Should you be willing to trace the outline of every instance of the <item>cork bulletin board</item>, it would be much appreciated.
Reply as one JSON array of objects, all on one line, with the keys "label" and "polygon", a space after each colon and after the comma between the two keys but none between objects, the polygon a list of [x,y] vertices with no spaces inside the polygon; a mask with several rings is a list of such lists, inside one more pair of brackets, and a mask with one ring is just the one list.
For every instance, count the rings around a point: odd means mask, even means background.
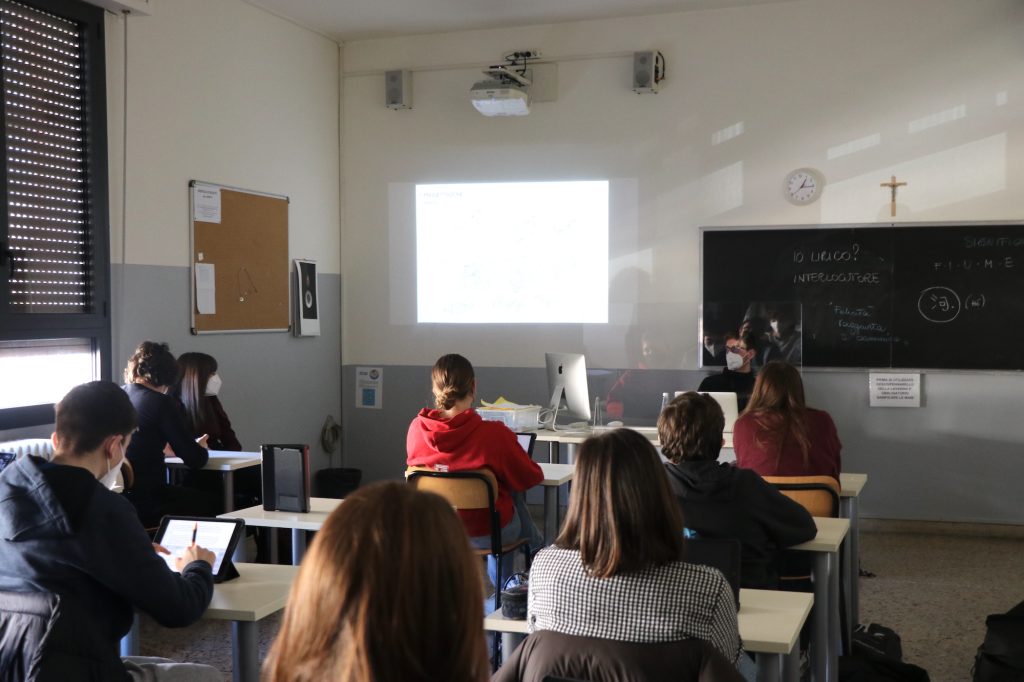
[{"label": "cork bulletin board", "polygon": [[260,332],[288,331],[290,327],[289,303],[288,198],[193,180],[190,184],[191,260],[191,333]]}]

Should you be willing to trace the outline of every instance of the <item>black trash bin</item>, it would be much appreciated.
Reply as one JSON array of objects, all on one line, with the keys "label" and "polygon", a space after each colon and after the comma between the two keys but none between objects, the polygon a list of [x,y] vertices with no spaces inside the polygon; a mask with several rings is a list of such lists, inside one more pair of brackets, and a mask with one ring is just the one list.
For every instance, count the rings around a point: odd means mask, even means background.
[{"label": "black trash bin", "polygon": [[316,472],[314,479],[314,496],[319,497],[342,499],[359,487],[361,479],[361,469],[353,468],[326,468]]}]

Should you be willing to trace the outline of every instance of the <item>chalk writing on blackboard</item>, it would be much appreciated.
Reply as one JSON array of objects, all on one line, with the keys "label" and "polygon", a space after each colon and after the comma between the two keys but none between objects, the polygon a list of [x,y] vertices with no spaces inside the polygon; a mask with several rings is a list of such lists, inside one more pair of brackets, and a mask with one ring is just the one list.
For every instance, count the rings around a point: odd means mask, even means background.
[{"label": "chalk writing on blackboard", "polygon": [[955,291],[947,287],[935,286],[923,290],[918,301],[918,310],[924,319],[936,323],[947,323],[952,321],[959,315],[961,308],[960,298]]}]

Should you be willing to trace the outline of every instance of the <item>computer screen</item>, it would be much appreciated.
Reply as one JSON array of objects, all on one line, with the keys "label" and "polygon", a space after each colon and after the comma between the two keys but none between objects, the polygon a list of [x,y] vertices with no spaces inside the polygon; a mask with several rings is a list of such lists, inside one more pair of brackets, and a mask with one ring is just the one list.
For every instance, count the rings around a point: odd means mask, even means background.
[{"label": "computer screen", "polygon": [[[545,353],[549,389],[551,393],[549,405],[553,412],[552,427],[557,416],[561,414],[583,420],[591,420],[591,415],[585,358],[583,354],[569,353]],[[562,396],[566,404],[562,408]]]}]

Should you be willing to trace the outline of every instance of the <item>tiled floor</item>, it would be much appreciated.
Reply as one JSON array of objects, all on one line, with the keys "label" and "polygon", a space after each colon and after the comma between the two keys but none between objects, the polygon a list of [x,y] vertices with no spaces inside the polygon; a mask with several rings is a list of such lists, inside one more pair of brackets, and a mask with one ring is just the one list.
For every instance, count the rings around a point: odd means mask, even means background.
[{"label": "tiled floor", "polygon": [[1024,540],[973,536],[883,533],[861,534],[862,568],[875,573],[877,577],[861,579],[861,622],[878,622],[894,629],[902,638],[904,660],[927,669],[933,682],[969,682],[976,649],[984,639],[987,614],[1004,612],[1024,599]]},{"label": "tiled floor", "polygon": [[[1016,539],[913,533],[863,532],[861,540],[862,568],[875,573],[877,577],[861,579],[861,621],[880,623],[896,630],[901,636],[905,660],[928,669],[932,682],[968,682],[975,653],[984,636],[984,621],[987,614],[1005,611],[1024,599],[1024,539]],[[215,665],[230,679],[231,665],[229,623],[204,621],[184,630],[166,630],[144,620],[142,631],[142,654]],[[261,652],[264,656],[280,624],[280,613],[260,622]]]}]

